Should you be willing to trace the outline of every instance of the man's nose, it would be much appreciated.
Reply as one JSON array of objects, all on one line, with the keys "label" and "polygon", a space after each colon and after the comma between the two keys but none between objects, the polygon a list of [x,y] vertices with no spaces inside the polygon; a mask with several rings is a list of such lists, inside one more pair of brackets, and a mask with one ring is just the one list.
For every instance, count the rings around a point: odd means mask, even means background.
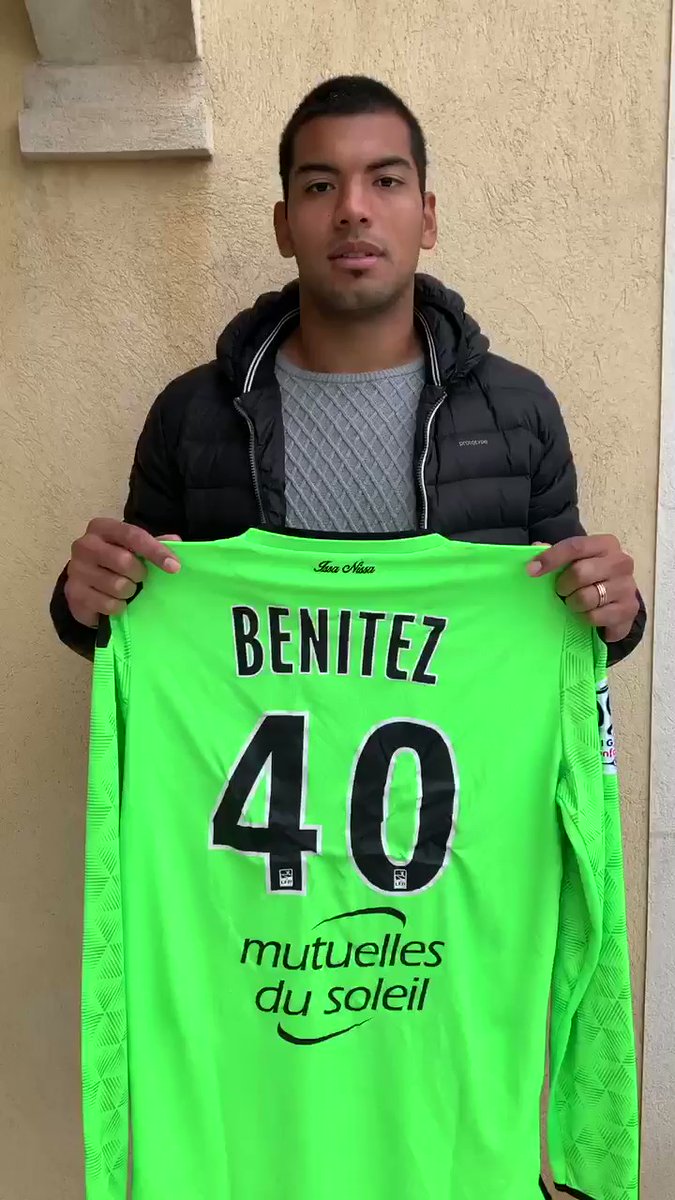
[{"label": "man's nose", "polygon": [[341,228],[351,225],[368,225],[370,221],[370,216],[366,199],[366,191],[360,183],[353,183],[343,186],[339,193],[335,213],[335,224]]}]

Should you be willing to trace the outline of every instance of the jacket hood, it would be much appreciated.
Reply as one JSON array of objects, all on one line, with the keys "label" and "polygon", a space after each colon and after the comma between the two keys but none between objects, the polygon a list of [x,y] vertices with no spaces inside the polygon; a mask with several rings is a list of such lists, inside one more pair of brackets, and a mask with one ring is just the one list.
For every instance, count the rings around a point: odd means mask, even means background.
[{"label": "jacket hood", "polygon": [[[218,338],[216,351],[218,365],[239,393],[249,391],[265,382],[273,368],[272,354],[299,321],[299,286],[295,279],[278,292],[265,293],[249,308],[235,315]],[[427,335],[427,359],[432,382],[442,384],[467,375],[485,358],[489,348],[489,340],[481,331],[479,325],[466,311],[462,297],[431,276],[419,273],[415,278],[415,309],[418,322]]]}]

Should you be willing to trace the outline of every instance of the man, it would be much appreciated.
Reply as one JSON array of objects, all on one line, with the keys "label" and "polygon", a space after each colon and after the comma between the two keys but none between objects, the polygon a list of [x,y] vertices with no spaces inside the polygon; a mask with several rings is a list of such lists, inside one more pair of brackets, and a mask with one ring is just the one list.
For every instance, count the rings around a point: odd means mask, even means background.
[{"label": "man", "polygon": [[297,262],[298,282],[265,297],[233,320],[218,341],[217,358],[170,383],[153,405],[138,443],[123,522],[98,517],[77,541],[52,597],[51,614],[62,641],[91,658],[99,616],[120,612],[145,578],[144,558],[172,572],[180,566],[157,537],[207,540],[236,535],[252,525],[360,533],[432,529],[454,538],[493,543],[552,543],[529,568],[532,574],[561,570],[557,589],[566,602],[600,629],[615,663],[632,650],[642,637],[646,616],[633,579],[633,562],[612,535],[586,537],[578,515],[575,471],[564,424],[555,398],[536,375],[489,352],[489,344],[458,295],[416,271],[421,249],[432,250],[437,240],[436,200],[426,189],[426,145],[419,123],[400,99],[384,85],[364,77],[341,77],[318,86],[297,108],[281,138],[280,163],[283,196],[273,215],[280,254]]}]

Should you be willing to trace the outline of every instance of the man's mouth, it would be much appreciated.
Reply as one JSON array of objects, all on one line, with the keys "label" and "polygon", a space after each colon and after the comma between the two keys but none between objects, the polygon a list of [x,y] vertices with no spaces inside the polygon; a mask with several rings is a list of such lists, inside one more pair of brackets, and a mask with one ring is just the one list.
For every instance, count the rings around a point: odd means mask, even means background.
[{"label": "man's mouth", "polygon": [[329,260],[339,267],[354,270],[360,270],[367,269],[375,265],[383,256],[383,251],[376,245],[365,242],[355,242],[346,244],[338,248],[329,255]]}]

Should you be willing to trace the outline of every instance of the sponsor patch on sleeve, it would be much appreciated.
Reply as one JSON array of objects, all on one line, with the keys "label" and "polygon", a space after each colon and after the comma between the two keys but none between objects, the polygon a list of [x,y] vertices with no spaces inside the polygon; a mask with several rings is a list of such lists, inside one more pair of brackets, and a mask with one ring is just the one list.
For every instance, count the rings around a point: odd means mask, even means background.
[{"label": "sponsor patch on sleeve", "polygon": [[614,734],[608,679],[599,682],[596,689],[601,752],[604,774],[616,774],[616,746]]}]

